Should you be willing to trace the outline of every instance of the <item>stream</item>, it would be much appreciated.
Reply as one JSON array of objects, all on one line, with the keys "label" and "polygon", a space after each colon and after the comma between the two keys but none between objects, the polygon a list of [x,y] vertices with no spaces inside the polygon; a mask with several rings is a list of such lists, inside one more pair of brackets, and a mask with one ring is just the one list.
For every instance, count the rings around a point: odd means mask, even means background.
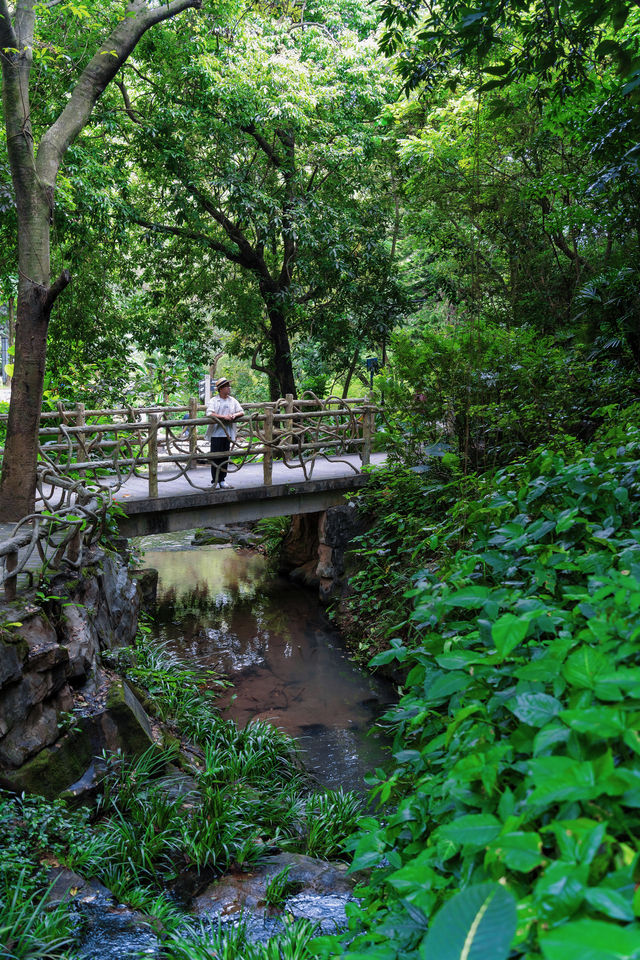
[{"label": "stream", "polygon": [[[159,571],[157,605],[153,628],[156,639],[188,666],[213,670],[232,682],[217,701],[224,714],[243,726],[256,717],[270,722],[297,739],[304,764],[322,786],[366,793],[365,773],[385,763],[389,748],[375,722],[396,697],[392,685],[359,669],[348,657],[343,641],[313,592],[273,573],[273,565],[257,551],[224,545],[192,546],[192,531],[140,539],[136,545],[145,552],[142,563]],[[136,957],[159,955],[159,942],[144,916],[121,904],[100,884],[90,883],[77,902],[78,916],[84,918],[79,960],[132,960]],[[251,942],[264,942],[285,929],[282,915],[251,906],[251,897],[263,897],[269,877],[283,866],[277,856],[251,872],[233,871],[198,898],[196,911],[205,924],[236,923],[241,915]],[[352,897],[352,886],[343,879],[346,868],[285,852],[283,862],[301,882],[301,892],[287,897],[287,916],[309,918],[322,932],[331,933],[345,925],[347,903]]]},{"label": "stream", "polygon": [[155,627],[157,639],[188,665],[215,670],[234,684],[219,700],[227,716],[243,726],[253,718],[268,720],[298,740],[306,766],[324,786],[366,792],[363,775],[386,761],[385,740],[376,732],[375,721],[395,698],[392,686],[360,669],[348,658],[343,641],[313,592],[274,574],[269,560],[255,551],[229,546],[191,546],[192,532],[144,538],[137,543],[145,551],[143,565],[158,569],[158,607]]}]

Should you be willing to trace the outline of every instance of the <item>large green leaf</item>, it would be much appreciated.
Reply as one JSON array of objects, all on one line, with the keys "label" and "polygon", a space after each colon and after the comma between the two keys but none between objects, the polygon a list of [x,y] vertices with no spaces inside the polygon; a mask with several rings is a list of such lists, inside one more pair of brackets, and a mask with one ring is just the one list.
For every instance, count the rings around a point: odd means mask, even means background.
[{"label": "large green leaf", "polygon": [[556,716],[562,709],[562,703],[554,697],[543,693],[528,692],[520,694],[508,703],[513,713],[523,722],[531,726],[538,727],[544,726]]},{"label": "large green leaf", "polygon": [[566,663],[563,671],[566,681],[580,688],[593,689],[601,676],[605,675],[611,666],[605,655],[597,649],[588,646],[584,646],[571,654]]},{"label": "large green leaf", "polygon": [[480,849],[496,838],[500,832],[501,828],[500,821],[494,816],[490,814],[470,814],[459,818],[454,821],[439,828],[438,836],[451,841],[456,844],[474,846]]},{"label": "large green leaf", "polygon": [[419,956],[424,960],[495,960],[505,960],[516,930],[517,919],[515,898],[500,884],[486,883],[467,888],[456,895],[439,911],[419,949]]},{"label": "large green leaf", "polygon": [[540,938],[540,946],[546,960],[640,960],[640,925],[624,926],[587,919],[583,919],[556,928]]},{"label": "large green leaf", "polygon": [[529,620],[522,617],[518,617],[510,613],[504,613],[493,625],[492,630],[492,634],[496,649],[501,656],[505,657],[523,641],[529,628]]},{"label": "large green leaf", "polygon": [[542,846],[540,836],[535,832],[514,831],[502,835],[492,842],[489,849],[490,853],[512,870],[519,872],[529,872],[542,864],[545,859],[541,851]]}]

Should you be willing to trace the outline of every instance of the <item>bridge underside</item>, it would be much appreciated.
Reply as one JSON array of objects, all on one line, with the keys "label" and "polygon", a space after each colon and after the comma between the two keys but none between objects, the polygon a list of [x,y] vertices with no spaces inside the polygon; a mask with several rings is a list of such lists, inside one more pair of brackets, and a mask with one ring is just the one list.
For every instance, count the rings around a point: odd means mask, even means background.
[{"label": "bridge underside", "polygon": [[323,511],[344,501],[345,494],[358,490],[367,483],[368,477],[362,473],[350,476],[250,487],[164,496],[154,499],[119,500],[119,504],[127,515],[119,518],[118,523],[121,534],[126,537],[146,536],[180,531],[213,525]]}]

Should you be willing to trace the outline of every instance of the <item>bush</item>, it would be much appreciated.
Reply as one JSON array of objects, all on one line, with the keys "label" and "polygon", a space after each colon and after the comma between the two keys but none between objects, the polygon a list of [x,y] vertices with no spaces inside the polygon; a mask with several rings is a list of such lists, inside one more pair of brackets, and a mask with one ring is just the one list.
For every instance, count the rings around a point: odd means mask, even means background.
[{"label": "bush", "polygon": [[604,355],[597,362],[550,336],[543,336],[533,328],[509,328],[487,320],[468,321],[451,316],[438,316],[427,326],[401,330],[393,334],[391,367],[375,383],[384,394],[390,426],[379,441],[399,459],[412,465],[437,451],[442,443],[461,458],[464,473],[504,465],[565,433],[588,441],[601,421],[595,412],[601,406],[638,395],[637,374]]},{"label": "bush", "polygon": [[478,481],[480,500],[468,509],[468,543],[464,548],[440,555],[438,568],[419,572],[413,589],[415,642],[392,639],[390,648],[373,659],[374,666],[397,661],[408,673],[403,697],[384,719],[395,738],[393,770],[371,777],[375,795],[389,812],[384,820],[369,816],[351,843],[354,869],[373,868],[362,906],[354,908],[350,945],[321,955],[393,959],[427,956],[425,936],[434,914],[462,888],[498,881],[518,900],[518,927],[510,956],[570,960],[587,955],[600,960],[640,956],[640,894],[636,892],[640,871],[637,837],[640,827],[640,654],[640,412],[637,407],[624,413],[609,411],[614,424],[581,455],[573,457],[542,449],[531,459]]}]

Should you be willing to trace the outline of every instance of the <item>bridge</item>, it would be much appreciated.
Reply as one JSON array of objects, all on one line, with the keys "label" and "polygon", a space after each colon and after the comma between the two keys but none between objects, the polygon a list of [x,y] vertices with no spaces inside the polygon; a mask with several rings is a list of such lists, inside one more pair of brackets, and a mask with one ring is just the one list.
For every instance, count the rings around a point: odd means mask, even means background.
[{"label": "bridge", "polygon": [[212,455],[203,433],[210,421],[204,417],[205,408],[194,399],[184,406],[87,410],[84,405],[43,412],[40,431],[37,502],[35,512],[14,525],[0,524],[0,579],[7,599],[15,598],[20,577],[30,583],[44,571],[64,564],[79,568],[85,549],[102,535],[110,509],[116,504],[120,534],[128,537],[183,530],[212,524],[321,511],[342,502],[345,494],[361,488],[368,480],[363,467],[385,461],[385,455],[371,451],[379,410],[367,399],[318,398],[309,394],[296,401],[291,395],[272,403],[244,404],[245,416],[237,425],[237,435],[231,443],[227,490],[211,484]]},{"label": "bridge", "polygon": [[[362,472],[359,457],[346,455],[340,460],[328,460],[317,463],[312,479],[305,479],[302,468],[278,463],[274,465],[272,484],[266,486],[262,481],[262,466],[250,464],[229,475],[233,484],[229,489],[194,489],[181,477],[161,488],[157,497],[151,499],[147,494],[144,480],[133,479],[122,484],[113,499],[126,514],[117,520],[122,536],[132,537],[186,530],[209,525],[254,520],[264,517],[283,516],[322,511],[343,502],[345,493],[355,492],[367,483],[367,474]],[[203,486],[209,483],[209,467],[195,467],[190,479]],[[385,460],[384,454],[372,454],[370,462],[376,466]]]}]

